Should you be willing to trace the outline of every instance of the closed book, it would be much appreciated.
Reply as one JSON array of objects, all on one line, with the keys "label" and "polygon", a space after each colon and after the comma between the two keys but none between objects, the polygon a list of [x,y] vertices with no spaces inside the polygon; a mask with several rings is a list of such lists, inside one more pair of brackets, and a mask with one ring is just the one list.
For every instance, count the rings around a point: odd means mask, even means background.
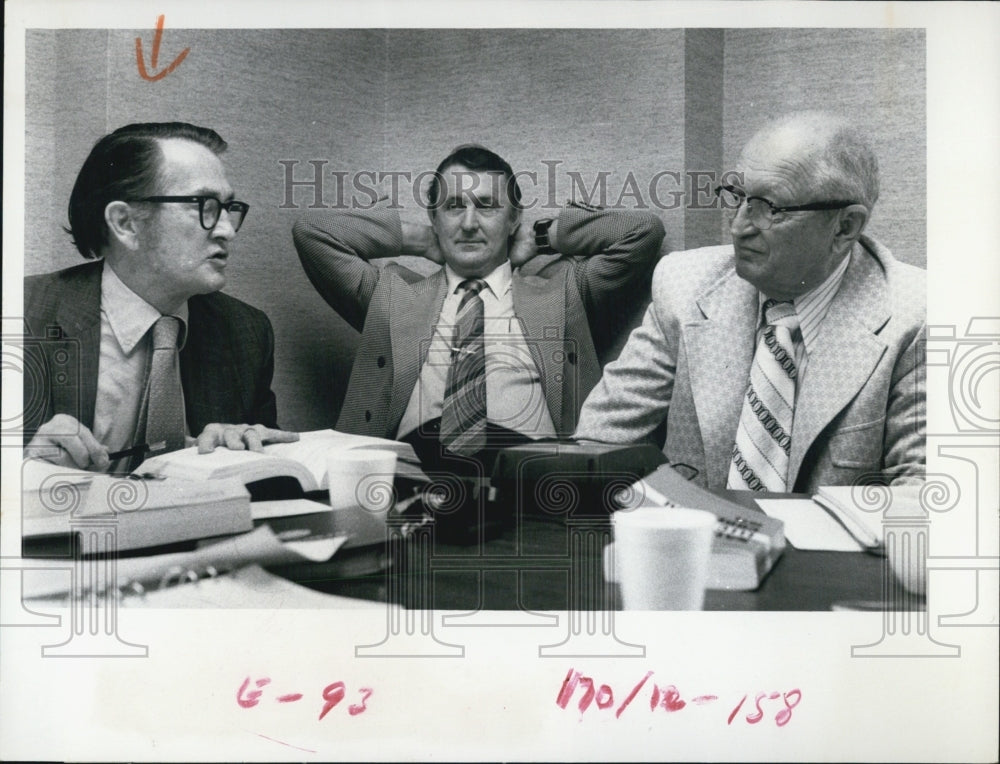
[{"label": "closed book", "polygon": [[757,589],[785,549],[784,523],[757,510],[748,508],[713,493],[690,481],[668,465],[663,465],[632,486],[631,493],[623,492],[621,500],[623,508],[644,506],[682,507],[706,510],[718,517],[710,564],[708,588],[745,591]]},{"label": "closed book", "polygon": [[88,473],[29,459],[22,472],[22,536],[26,555],[52,546],[54,539],[77,535],[80,551],[84,554],[109,551],[109,543],[120,551],[158,546],[222,535],[243,533],[253,529],[249,493],[239,480],[193,481],[175,478],[149,479]]}]

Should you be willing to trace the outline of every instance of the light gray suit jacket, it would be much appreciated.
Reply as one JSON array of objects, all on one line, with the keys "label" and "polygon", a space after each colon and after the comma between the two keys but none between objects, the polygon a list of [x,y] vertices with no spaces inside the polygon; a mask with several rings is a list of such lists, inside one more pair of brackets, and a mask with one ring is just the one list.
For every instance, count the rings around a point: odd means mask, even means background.
[{"label": "light gray suit jacket", "polygon": [[[341,431],[394,438],[428,352],[430,339],[446,296],[447,281],[443,268],[426,277],[393,263],[381,269],[366,261],[400,254],[401,231],[398,213],[382,206],[371,210],[329,213],[315,223],[299,220],[293,230],[294,241],[306,273],[321,295],[346,320],[362,333],[337,427]],[[619,332],[624,303],[645,293],[652,265],[658,255],[664,232],[660,219],[650,213],[610,211],[575,206],[563,209],[559,217],[558,239],[562,257],[537,257],[512,273],[513,310],[522,323],[529,348],[540,374],[545,401],[557,434],[568,436],[575,428],[580,407],[601,374],[600,358]]]},{"label": "light gray suit jacket", "polygon": [[[898,262],[886,248],[864,235],[855,246],[843,281],[829,308],[797,394],[788,474],[790,490],[813,493],[820,485],[844,485],[869,479],[879,472],[895,482],[921,477],[925,467],[925,384],[923,346],[926,308],[925,271]],[[758,291],[735,272],[731,245],[670,254],[661,260],[653,276],[653,299],[641,326],[634,331],[618,360],[609,365],[582,409],[576,437],[616,443],[640,441],[666,419],[667,435],[664,450],[671,463],[684,463],[698,470],[698,482],[711,488],[724,488],[755,346]]]}]

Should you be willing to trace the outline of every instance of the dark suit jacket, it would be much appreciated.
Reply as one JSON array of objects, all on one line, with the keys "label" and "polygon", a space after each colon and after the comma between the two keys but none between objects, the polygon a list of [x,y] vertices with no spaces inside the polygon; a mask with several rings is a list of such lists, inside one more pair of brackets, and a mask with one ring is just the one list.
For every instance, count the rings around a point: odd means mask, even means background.
[{"label": "dark suit jacket", "polygon": [[[864,235],[855,246],[845,276],[829,308],[797,394],[789,466],[789,490],[813,493],[822,485],[847,485],[883,474],[898,482],[920,479],[925,472],[926,414],[923,343],[926,317],[926,272],[897,261],[884,246]],[[756,343],[758,292],[735,273],[731,245],[670,254],[662,259],[653,276],[653,299],[642,326],[635,330],[617,361],[610,364],[582,410],[578,437],[615,443],[641,440],[666,417],[667,437],[665,451],[670,461],[688,464],[698,470],[698,481],[711,488],[724,488]]]},{"label": "dark suit jacket", "polygon": [[[425,277],[393,263],[381,269],[366,261],[400,254],[402,232],[397,212],[383,208],[366,211],[349,211],[325,216],[322,226],[299,220],[293,230],[295,245],[308,277],[327,302],[362,334],[337,428],[346,432],[394,438],[425,359],[445,297],[447,281],[443,268]],[[572,434],[580,406],[600,376],[602,355],[619,332],[626,309],[647,294],[651,266],[657,258],[664,233],[661,220],[649,213],[598,210],[573,206],[561,211],[557,235],[562,256],[537,257],[512,274],[513,309],[525,328],[526,341],[540,373],[545,400],[557,434]]]},{"label": "dark suit jacket", "polygon": [[[68,413],[92,429],[96,398],[100,349],[100,312],[102,261],[97,259],[61,271],[25,278],[24,427],[26,441],[44,423],[57,413]],[[190,297],[187,341],[179,356],[189,432],[196,436],[211,422],[246,423],[276,427],[276,400],[270,388],[273,371],[273,331],[265,314],[245,303],[220,293]]]}]

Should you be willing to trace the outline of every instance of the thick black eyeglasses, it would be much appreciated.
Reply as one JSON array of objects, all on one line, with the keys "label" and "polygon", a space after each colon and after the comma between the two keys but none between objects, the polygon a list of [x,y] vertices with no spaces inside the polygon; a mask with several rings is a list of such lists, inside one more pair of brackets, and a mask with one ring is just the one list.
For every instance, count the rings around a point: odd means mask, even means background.
[{"label": "thick black eyeglasses", "polygon": [[755,196],[747,196],[743,190],[730,185],[720,185],[715,188],[715,192],[722,203],[723,209],[730,219],[735,217],[740,207],[745,203],[747,207],[747,215],[750,223],[760,230],[768,230],[773,223],[775,215],[786,212],[831,210],[842,209],[859,202],[844,200],[835,200],[779,207],[764,198]]},{"label": "thick black eyeglasses", "polygon": [[234,200],[223,202],[212,196],[151,196],[134,200],[138,202],[173,203],[185,203],[192,204],[197,203],[199,207],[200,223],[204,229],[211,230],[218,224],[223,208],[229,214],[230,222],[234,231],[238,231],[249,209],[249,204]]}]

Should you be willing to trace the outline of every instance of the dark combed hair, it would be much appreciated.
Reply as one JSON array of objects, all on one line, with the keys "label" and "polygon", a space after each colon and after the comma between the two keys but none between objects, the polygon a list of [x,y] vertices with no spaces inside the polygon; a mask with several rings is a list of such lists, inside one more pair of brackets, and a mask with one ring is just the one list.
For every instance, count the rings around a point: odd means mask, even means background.
[{"label": "dark combed hair", "polygon": [[103,214],[107,204],[113,201],[126,201],[153,195],[160,166],[161,153],[157,140],[173,138],[185,139],[201,144],[217,155],[225,151],[228,144],[213,130],[181,122],[139,123],[126,125],[103,137],[94,146],[79,172],[71,194],[68,207],[69,232],[76,247],[85,258],[96,258],[108,243],[109,234]]},{"label": "dark combed hair", "polygon": [[439,201],[440,181],[445,170],[454,165],[461,165],[472,171],[503,174],[505,181],[507,197],[512,207],[520,209],[522,194],[510,164],[494,152],[479,144],[464,144],[453,149],[451,153],[440,162],[433,175],[428,188],[428,201],[431,209],[437,209]]}]

